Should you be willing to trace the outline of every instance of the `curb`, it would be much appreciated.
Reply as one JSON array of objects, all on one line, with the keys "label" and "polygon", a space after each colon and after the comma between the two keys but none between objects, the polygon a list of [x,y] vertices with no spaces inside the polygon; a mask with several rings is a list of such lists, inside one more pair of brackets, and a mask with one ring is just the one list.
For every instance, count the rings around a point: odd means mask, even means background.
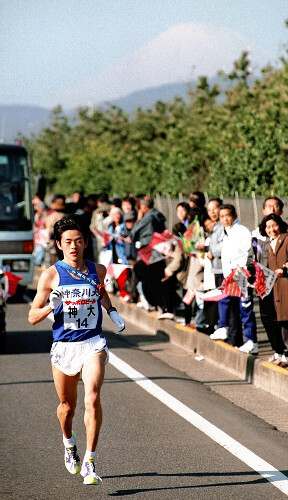
[{"label": "curb", "polygon": [[[119,313],[128,321],[135,324],[147,331],[147,333],[156,335],[163,334],[168,338],[171,343],[196,355],[201,355],[211,363],[229,371],[244,381],[266,391],[283,400],[288,402],[288,393],[287,389],[288,379],[288,370],[267,361],[263,361],[252,355],[240,352],[234,347],[222,341],[212,341],[209,336],[199,332],[195,329],[175,323],[170,320],[158,320],[155,312],[149,312],[138,307],[134,304],[128,304],[121,301],[118,297],[113,295],[111,298]],[[133,340],[127,337],[127,341],[134,344]]]}]

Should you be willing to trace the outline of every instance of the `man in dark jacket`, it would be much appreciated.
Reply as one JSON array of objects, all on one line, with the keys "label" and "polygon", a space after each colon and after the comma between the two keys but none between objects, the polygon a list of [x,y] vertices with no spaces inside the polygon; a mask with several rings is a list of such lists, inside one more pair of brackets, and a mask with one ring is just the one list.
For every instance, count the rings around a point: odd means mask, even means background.
[{"label": "man in dark jacket", "polygon": [[137,250],[149,244],[154,232],[162,233],[165,229],[165,223],[166,219],[164,215],[155,208],[154,207],[154,201],[152,197],[147,195],[140,200],[140,207],[138,213],[138,219],[135,224],[132,230],[132,237],[135,243]]},{"label": "man in dark jacket", "polygon": [[[154,232],[162,233],[165,229],[165,216],[154,207],[154,201],[152,197],[147,195],[140,199],[140,205],[138,213],[138,218],[131,232],[131,237],[134,242],[136,249],[138,250],[146,246],[150,243]],[[165,310],[165,304],[161,304],[161,279],[164,278],[165,260],[161,260],[147,266],[139,257],[134,267],[134,276],[137,282],[142,284],[142,290],[139,291],[141,299],[142,292],[149,304],[156,307],[159,305]]]}]

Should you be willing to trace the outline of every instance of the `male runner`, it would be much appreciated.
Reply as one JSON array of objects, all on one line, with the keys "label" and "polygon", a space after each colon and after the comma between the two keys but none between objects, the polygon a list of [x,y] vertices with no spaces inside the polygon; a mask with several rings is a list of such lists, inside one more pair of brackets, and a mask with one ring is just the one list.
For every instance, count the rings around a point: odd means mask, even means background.
[{"label": "male runner", "polygon": [[[84,259],[84,251],[88,242],[88,230],[77,215],[70,215],[63,218],[55,224],[54,231],[57,248],[63,252],[64,259],[42,272],[39,280],[37,290],[29,315],[29,322],[33,325],[45,319],[54,310],[53,334],[54,342],[50,353],[54,383],[60,402],[57,413],[63,435],[63,441],[65,449],[65,466],[71,474],[81,473],[84,478],[84,484],[97,484],[101,479],[96,472],[95,463],[95,452],[102,421],[102,411],[100,399],[100,393],[105,371],[105,364],[108,360],[108,350],[106,340],[102,335],[102,305],[112,320],[117,326],[117,334],[125,329],[125,321],[117,314],[104,287],[106,268],[102,265]],[[85,399],[85,408],[84,421],[86,429],[86,451],[82,465],[77,450],[75,437],[72,431],[72,423],[77,401],[77,387],[81,372],[84,385]]]}]

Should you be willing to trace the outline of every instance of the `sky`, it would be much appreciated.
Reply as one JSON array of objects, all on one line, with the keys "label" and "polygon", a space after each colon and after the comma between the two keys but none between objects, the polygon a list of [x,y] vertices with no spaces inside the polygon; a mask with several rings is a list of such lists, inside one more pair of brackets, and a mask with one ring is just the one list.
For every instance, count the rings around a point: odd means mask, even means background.
[{"label": "sky", "polygon": [[288,30],[285,26],[285,21],[288,17],[288,0],[0,0],[0,104],[28,104],[51,108],[61,104],[64,108],[84,106],[125,96],[134,91],[176,81],[189,81],[202,74],[213,76],[217,70],[224,69],[228,72],[243,50],[249,50],[251,55],[251,67],[255,72],[268,64],[276,65],[288,39]]}]

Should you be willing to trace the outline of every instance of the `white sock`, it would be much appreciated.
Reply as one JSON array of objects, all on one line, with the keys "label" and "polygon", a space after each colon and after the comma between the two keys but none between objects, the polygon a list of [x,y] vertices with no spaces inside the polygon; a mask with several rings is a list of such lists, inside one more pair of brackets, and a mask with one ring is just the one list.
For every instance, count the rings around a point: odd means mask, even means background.
[{"label": "white sock", "polygon": [[91,457],[95,459],[96,455],[96,452],[91,452],[93,451],[86,450],[84,458],[84,462],[88,460],[90,456]]},{"label": "white sock", "polygon": [[74,436],[72,435],[69,439],[64,437],[64,434],[63,436],[63,441],[64,445],[66,448],[70,448],[74,446],[75,446],[76,442],[76,440]]}]

